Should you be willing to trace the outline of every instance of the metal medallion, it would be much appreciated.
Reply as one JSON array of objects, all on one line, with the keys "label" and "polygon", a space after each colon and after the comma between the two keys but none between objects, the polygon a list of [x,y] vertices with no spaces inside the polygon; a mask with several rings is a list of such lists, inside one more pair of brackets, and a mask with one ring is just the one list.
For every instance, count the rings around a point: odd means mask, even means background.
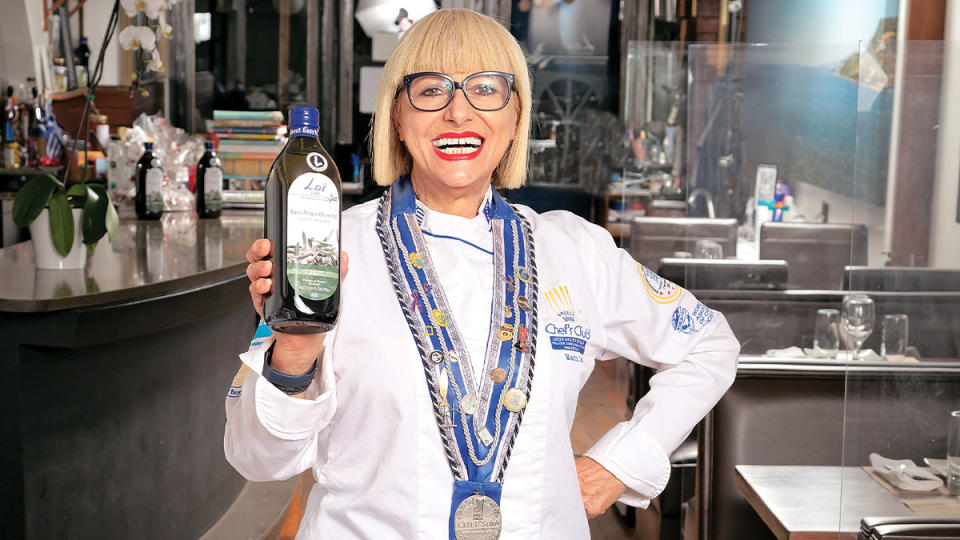
[{"label": "metal medallion", "polygon": [[464,500],[457,508],[454,514],[454,535],[456,540],[495,540],[499,538],[502,525],[502,519],[500,509],[495,501],[489,497],[479,494],[474,494]]},{"label": "metal medallion", "polygon": [[506,305],[504,305],[504,319],[508,319],[512,318],[513,314],[511,307],[512,306]]},{"label": "metal medallion", "polygon": [[511,388],[504,393],[502,400],[504,407],[513,412],[519,412],[527,405],[527,398],[521,390],[517,388]]},{"label": "metal medallion", "polygon": [[447,354],[447,357],[451,363],[457,363],[459,359],[458,353],[454,350],[450,350]]},{"label": "metal medallion", "polygon": [[503,324],[498,332],[498,338],[502,341],[510,341],[513,337],[513,325],[509,324]]},{"label": "metal medallion", "polygon": [[522,266],[518,266],[516,269],[517,276],[519,280],[526,283],[530,281],[531,277],[529,272],[526,267]]},{"label": "metal medallion", "polygon": [[524,296],[518,296],[517,300],[517,304],[523,311],[530,312],[531,310],[531,306],[529,300]]},{"label": "metal medallion", "polygon": [[460,408],[463,413],[472,415],[475,414],[478,408],[478,404],[477,400],[475,396],[471,394],[468,394],[463,396],[460,400]]},{"label": "metal medallion", "polygon": [[505,381],[506,377],[506,371],[501,368],[494,368],[490,373],[490,378],[496,383],[501,383]]},{"label": "metal medallion", "polygon": [[429,355],[430,361],[436,364],[440,364],[444,362],[444,358],[445,356],[443,351],[437,350],[433,350]]},{"label": "metal medallion", "polygon": [[446,327],[448,323],[448,319],[442,311],[438,309],[432,309],[432,316],[436,324],[441,327]]}]

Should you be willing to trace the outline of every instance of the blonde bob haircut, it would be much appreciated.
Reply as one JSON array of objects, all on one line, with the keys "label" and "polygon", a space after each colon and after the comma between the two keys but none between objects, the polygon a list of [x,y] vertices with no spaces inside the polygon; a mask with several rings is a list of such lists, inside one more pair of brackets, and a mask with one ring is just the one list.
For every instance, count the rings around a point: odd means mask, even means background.
[{"label": "blonde bob haircut", "polygon": [[515,79],[513,99],[519,99],[519,118],[513,140],[492,176],[493,187],[504,188],[518,188],[525,182],[528,137],[531,112],[531,85],[525,57],[516,39],[502,26],[490,17],[465,9],[443,9],[432,13],[417,22],[404,34],[385,65],[379,86],[373,121],[371,148],[374,180],[381,185],[389,185],[402,175],[411,174],[412,159],[404,144],[400,141],[393,117],[398,109],[400,99],[407,99],[405,93],[401,91],[404,76],[413,73],[428,71],[447,73],[473,73],[483,71],[500,71],[513,74]]}]

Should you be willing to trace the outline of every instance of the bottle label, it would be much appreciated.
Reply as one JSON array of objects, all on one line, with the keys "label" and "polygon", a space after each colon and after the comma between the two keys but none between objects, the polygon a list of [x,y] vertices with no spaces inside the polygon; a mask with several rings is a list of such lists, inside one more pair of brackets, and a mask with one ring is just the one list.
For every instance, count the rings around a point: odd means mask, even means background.
[{"label": "bottle label", "polygon": [[211,211],[219,211],[222,207],[222,191],[223,173],[220,168],[208,168],[204,173],[204,186],[203,195],[205,207]]},{"label": "bottle label", "polygon": [[340,271],[339,220],[340,203],[338,191],[335,184],[328,176],[318,173],[303,173],[291,183],[288,193],[286,258],[287,264],[287,279],[298,295],[308,299],[321,300],[330,297],[338,288]]},{"label": "bottle label", "polygon": [[163,184],[163,171],[159,168],[151,168],[146,172],[145,185],[145,198],[147,210],[151,213],[158,213],[162,212],[163,206],[162,188]]}]

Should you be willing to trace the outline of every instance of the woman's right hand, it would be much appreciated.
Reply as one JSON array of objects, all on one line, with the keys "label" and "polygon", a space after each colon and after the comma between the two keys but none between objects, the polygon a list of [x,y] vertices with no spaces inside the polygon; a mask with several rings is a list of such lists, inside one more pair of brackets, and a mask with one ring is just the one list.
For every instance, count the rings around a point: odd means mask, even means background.
[{"label": "woman's right hand", "polygon": [[[310,369],[314,361],[323,351],[324,334],[294,334],[275,332],[275,343],[271,366],[275,370],[290,374],[303,374]],[[246,253],[248,264],[246,273],[251,282],[249,290],[253,306],[263,320],[265,297],[271,293],[273,286],[272,280],[273,266],[272,260],[266,259],[272,252],[271,240],[262,238],[255,241]],[[346,253],[341,252],[341,281],[346,277],[348,261]]]}]

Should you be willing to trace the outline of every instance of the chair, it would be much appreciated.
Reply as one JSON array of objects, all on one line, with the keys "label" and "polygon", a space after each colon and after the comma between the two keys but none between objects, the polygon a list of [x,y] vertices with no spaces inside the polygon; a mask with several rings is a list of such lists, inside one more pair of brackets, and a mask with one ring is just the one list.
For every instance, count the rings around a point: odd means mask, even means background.
[{"label": "chair", "polygon": [[867,265],[867,228],[861,224],[835,224],[768,222],[762,224],[760,232],[759,259],[782,259],[787,261],[790,269],[791,288],[827,290],[836,290],[840,288],[843,280],[844,267],[848,265]]},{"label": "chair", "polygon": [[675,252],[682,251],[694,253],[697,240],[712,240],[720,244],[724,256],[736,256],[737,224],[736,219],[691,218],[687,217],[648,217],[644,216],[635,218],[631,221],[629,251],[633,258],[651,270],[658,271],[661,258],[672,257]]},{"label": "chair", "polygon": [[857,540],[928,540],[950,538],[955,539],[960,538],[960,521],[956,518],[932,518],[928,517],[906,518],[865,517],[861,521],[861,527]]},{"label": "chair", "polygon": [[917,291],[931,292],[960,291],[960,269],[939,269],[920,267],[883,267],[845,266],[843,277],[843,290],[912,292]]},{"label": "chair", "polygon": [[662,277],[690,290],[784,290],[788,281],[788,267],[785,260],[760,260],[754,261],[675,258],[662,258],[659,265],[659,273]]}]

